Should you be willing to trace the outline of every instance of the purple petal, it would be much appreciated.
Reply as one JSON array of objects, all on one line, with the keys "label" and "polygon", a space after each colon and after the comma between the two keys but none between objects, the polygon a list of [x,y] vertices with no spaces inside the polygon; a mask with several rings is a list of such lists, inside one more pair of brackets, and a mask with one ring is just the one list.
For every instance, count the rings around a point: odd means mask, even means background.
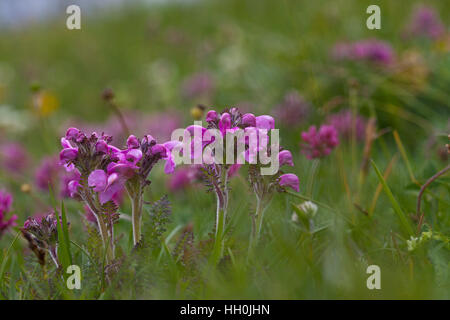
[{"label": "purple petal", "polygon": [[296,191],[297,192],[299,192],[299,178],[294,174],[289,174],[284,174],[279,177],[279,185],[285,187],[289,187]]},{"label": "purple petal", "polygon": [[106,173],[102,170],[95,170],[89,175],[88,180],[88,184],[90,187],[94,187],[93,191],[99,192],[104,190],[107,184],[107,177]]},{"label": "purple petal", "polygon": [[264,115],[256,117],[256,127],[259,129],[265,129],[270,130],[275,128],[275,123],[274,118],[268,115]]}]

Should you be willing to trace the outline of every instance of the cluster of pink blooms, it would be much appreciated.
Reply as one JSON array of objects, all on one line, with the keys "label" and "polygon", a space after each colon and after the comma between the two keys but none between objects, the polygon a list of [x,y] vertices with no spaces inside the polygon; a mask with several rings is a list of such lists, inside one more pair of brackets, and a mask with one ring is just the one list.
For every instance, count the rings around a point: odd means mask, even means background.
[{"label": "cluster of pink blooms", "polygon": [[353,134],[358,141],[364,141],[365,137],[365,133],[367,122],[365,118],[357,114],[354,114],[350,109],[346,109],[334,114],[333,114],[328,117],[326,122],[337,130],[341,138],[351,141]]},{"label": "cluster of pink blooms", "polygon": [[22,234],[27,241],[34,247],[33,251],[41,264],[45,264],[45,254],[47,253],[58,268],[60,265],[57,254],[58,252],[58,242],[57,219],[54,213],[50,213],[39,217],[30,217],[24,222],[24,226],[21,229]]},{"label": "cluster of pink blooms", "polygon": [[331,152],[339,143],[338,133],[334,126],[330,125],[322,125],[318,130],[315,126],[311,126],[308,131],[302,132],[301,136],[304,142],[305,143],[301,143],[302,151],[308,159],[322,158],[330,154]]},{"label": "cluster of pink blooms", "polygon": [[[75,128],[68,128],[66,136],[61,139],[61,143],[63,148],[60,154],[60,160],[65,166],[68,171],[78,170],[80,177],[88,177],[88,184],[99,196],[100,203],[103,204],[113,199],[114,196],[123,191],[126,181],[132,178],[136,175],[140,175],[145,180],[153,166],[158,160],[162,159],[166,160],[165,173],[173,173],[175,166],[171,154],[172,149],[176,143],[171,141],[163,144],[157,144],[155,140],[152,136],[148,135],[140,140],[132,134],[127,141],[127,147],[122,150],[110,144],[112,137],[105,135],[99,136],[95,132],[89,137],[79,130]],[[74,179],[68,183],[68,188],[71,196],[75,196],[80,185],[80,179]]]},{"label": "cluster of pink blooms", "polygon": [[422,6],[415,9],[412,16],[410,24],[406,27],[406,34],[410,36],[417,36],[426,37],[435,40],[441,37],[445,32],[445,27],[441,20],[440,21],[439,14],[433,8],[429,7]]},{"label": "cluster of pink blooms", "polygon": [[[226,111],[220,114],[213,110],[209,111],[206,116],[206,120],[208,123],[208,128],[218,128],[224,137],[227,132],[233,132],[240,129],[243,129],[245,133],[254,134],[257,138],[257,143],[253,146],[250,144],[248,139],[246,139],[246,143],[245,160],[251,163],[255,160],[257,152],[269,148],[269,138],[267,134],[269,130],[275,129],[275,121],[273,117],[268,115],[255,116],[253,113],[247,113],[242,116],[236,108],[231,108],[228,112]],[[290,187],[298,192],[299,188],[299,178],[294,174],[284,174],[278,177],[278,182],[281,187]],[[287,150],[279,151],[279,162],[280,166],[287,165],[293,166],[292,156],[291,152]],[[204,147],[214,140],[205,142]],[[201,129],[205,131],[206,127]]]},{"label": "cluster of pink blooms", "polygon": [[49,156],[43,158],[40,163],[36,169],[34,174],[35,184],[38,190],[44,191],[48,191],[50,186],[55,189],[59,191],[59,195],[64,198],[70,197],[71,193],[69,187],[69,183],[72,181],[78,181],[80,178],[80,174],[78,170],[64,170],[64,166],[61,166],[57,156]]},{"label": "cluster of pink blooms", "polygon": [[337,43],[334,47],[332,53],[333,58],[337,60],[362,61],[370,62],[378,65],[382,65],[386,66],[392,64],[395,58],[393,49],[388,43],[375,39],[368,39],[355,42],[346,43],[346,42]]},{"label": "cluster of pink blooms", "polygon": [[13,142],[9,142],[0,145],[0,163],[2,166],[15,173],[20,173],[27,167],[28,161],[28,155],[25,149],[21,144]]},{"label": "cluster of pink blooms", "polygon": [[11,227],[16,226],[17,215],[13,215],[8,219],[6,218],[6,214],[10,212],[13,200],[13,199],[12,195],[3,190],[0,190],[0,236]]}]

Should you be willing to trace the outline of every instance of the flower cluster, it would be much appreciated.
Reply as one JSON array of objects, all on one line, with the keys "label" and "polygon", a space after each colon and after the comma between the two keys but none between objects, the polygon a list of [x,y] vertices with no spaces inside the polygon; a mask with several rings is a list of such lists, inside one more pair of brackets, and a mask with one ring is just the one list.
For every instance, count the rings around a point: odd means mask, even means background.
[{"label": "flower cluster", "polygon": [[13,200],[13,199],[12,195],[3,190],[4,191],[0,190],[0,236],[11,227],[16,226],[17,215],[13,215],[8,219],[6,218],[6,214],[10,212]]},{"label": "flower cluster", "polygon": [[302,151],[308,159],[322,158],[330,154],[331,152],[339,143],[338,133],[334,126],[330,125],[323,125],[317,130],[316,126],[311,126],[308,131],[302,132],[301,136],[305,143],[301,143]]},{"label": "flower cluster", "polygon": [[334,46],[332,53],[333,58],[337,60],[364,61],[374,63],[380,65],[389,65],[394,62],[394,53],[392,47],[386,42],[374,39],[370,39],[368,40],[364,40],[351,43],[339,43]]},{"label": "flower cluster", "polygon": [[132,201],[133,231],[135,246],[140,240],[140,232],[143,197],[143,189],[151,183],[146,179],[154,166],[161,159],[166,161],[164,169],[166,173],[173,173],[175,166],[170,150],[179,142],[173,140],[159,145],[151,135],[147,135],[140,139],[133,135],[128,136],[125,149],[120,149],[111,145],[112,137],[102,134],[101,136],[94,132],[90,136],[86,136],[83,132],[75,128],[69,128],[65,136],[61,140],[63,149],[60,153],[60,161],[68,170],[78,172],[74,179],[68,183],[68,190],[72,196],[82,199],[96,217],[98,227],[104,241],[105,248],[109,248],[109,259],[114,257],[114,246],[113,225],[117,220],[117,201],[113,201],[123,192],[127,191]]},{"label": "flower cluster", "polygon": [[26,220],[23,227],[21,230],[23,236],[28,242],[29,246],[37,256],[40,262],[43,264],[45,263],[45,253],[48,252],[51,258],[58,268],[59,264],[57,256],[58,243],[57,220],[54,213],[51,213],[44,216],[40,219],[31,217]]},{"label": "flower cluster", "polygon": [[4,166],[7,169],[13,172],[18,173],[22,172],[27,166],[28,162],[28,156],[26,151],[22,145],[14,142],[10,142],[0,145],[0,165]]},{"label": "flower cluster", "polygon": [[412,16],[410,24],[406,27],[406,33],[409,35],[420,36],[429,38],[434,40],[440,38],[445,32],[445,27],[441,20],[440,21],[439,15],[433,8],[429,7],[422,6],[415,9]]}]

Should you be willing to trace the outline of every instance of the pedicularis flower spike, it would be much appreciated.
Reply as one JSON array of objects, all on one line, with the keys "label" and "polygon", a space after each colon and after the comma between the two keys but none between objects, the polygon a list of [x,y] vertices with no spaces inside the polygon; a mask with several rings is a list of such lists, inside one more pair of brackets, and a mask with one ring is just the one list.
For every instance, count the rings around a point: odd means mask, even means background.
[{"label": "pedicularis flower spike", "polygon": [[147,135],[140,140],[133,135],[128,136],[125,149],[120,149],[111,145],[112,137],[103,134],[100,136],[94,132],[89,137],[76,128],[68,128],[66,136],[61,139],[63,149],[60,153],[60,160],[67,170],[78,172],[74,179],[67,184],[68,191],[73,197],[77,197],[83,200],[97,219],[97,224],[110,262],[114,257],[114,223],[118,220],[117,203],[114,199],[126,189],[132,201],[133,238],[135,246],[141,239],[141,220],[144,188],[150,184],[147,178],[154,165],[160,160],[166,160],[164,171],[171,174],[176,167],[170,151],[179,143],[173,140],[159,145],[151,135]]},{"label": "pedicularis flower spike", "polygon": [[[232,152],[234,156],[242,156],[250,163],[249,172],[249,180],[257,200],[257,212],[252,216],[254,229],[252,233],[252,239],[257,239],[261,229],[263,213],[275,191],[284,191],[285,187],[292,188],[296,191],[300,190],[297,176],[293,174],[284,174],[280,171],[270,176],[261,176],[261,169],[263,165],[258,157],[261,151],[265,151],[267,156],[276,152],[278,162],[281,166],[285,165],[294,166],[291,152],[287,150],[279,150],[278,142],[272,146],[268,132],[276,128],[273,116],[267,115],[256,116],[251,113],[242,115],[237,108],[229,108],[220,113],[211,109],[206,116],[207,128],[192,125],[185,130],[195,138],[195,129],[202,135],[201,148],[203,149],[214,142],[216,142],[217,136],[211,138],[206,136],[207,129],[217,129],[222,137],[221,145],[226,152]],[[214,253],[214,258],[216,262],[220,259],[223,247],[223,232],[225,228],[229,196],[228,183],[228,178],[240,168],[241,164],[230,165],[215,161],[211,164],[203,164],[204,174],[210,187],[216,194],[217,201],[216,222],[216,239]],[[243,130],[244,136],[241,141],[245,147],[244,154],[236,155],[237,148],[227,148],[226,134],[235,134],[239,130]],[[228,159],[225,153],[222,158]],[[193,141],[199,145],[201,141]],[[274,145],[278,150],[272,150]],[[291,183],[285,183],[287,178]]]},{"label": "pedicularis flower spike", "polygon": [[45,264],[45,253],[48,252],[56,267],[60,266],[57,256],[58,244],[57,220],[53,213],[44,216],[40,219],[36,219],[32,217],[28,218],[21,229],[22,234],[28,242],[29,246],[38,258],[41,264]]}]

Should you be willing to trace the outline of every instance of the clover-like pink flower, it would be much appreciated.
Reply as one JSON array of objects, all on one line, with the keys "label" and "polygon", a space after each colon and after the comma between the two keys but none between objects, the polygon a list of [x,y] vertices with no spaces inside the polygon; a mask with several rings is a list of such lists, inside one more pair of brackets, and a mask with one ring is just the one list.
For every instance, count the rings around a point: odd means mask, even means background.
[{"label": "clover-like pink flower", "polygon": [[338,134],[336,129],[330,125],[323,125],[317,130],[316,126],[311,126],[308,131],[302,133],[301,136],[305,143],[301,144],[302,151],[308,159],[322,158],[330,154],[333,149],[339,144]]},{"label": "clover-like pink flower", "polygon": [[6,143],[0,146],[0,166],[4,166],[7,169],[13,172],[21,172],[27,167],[28,161],[28,155],[25,149],[21,144],[15,142]]}]

